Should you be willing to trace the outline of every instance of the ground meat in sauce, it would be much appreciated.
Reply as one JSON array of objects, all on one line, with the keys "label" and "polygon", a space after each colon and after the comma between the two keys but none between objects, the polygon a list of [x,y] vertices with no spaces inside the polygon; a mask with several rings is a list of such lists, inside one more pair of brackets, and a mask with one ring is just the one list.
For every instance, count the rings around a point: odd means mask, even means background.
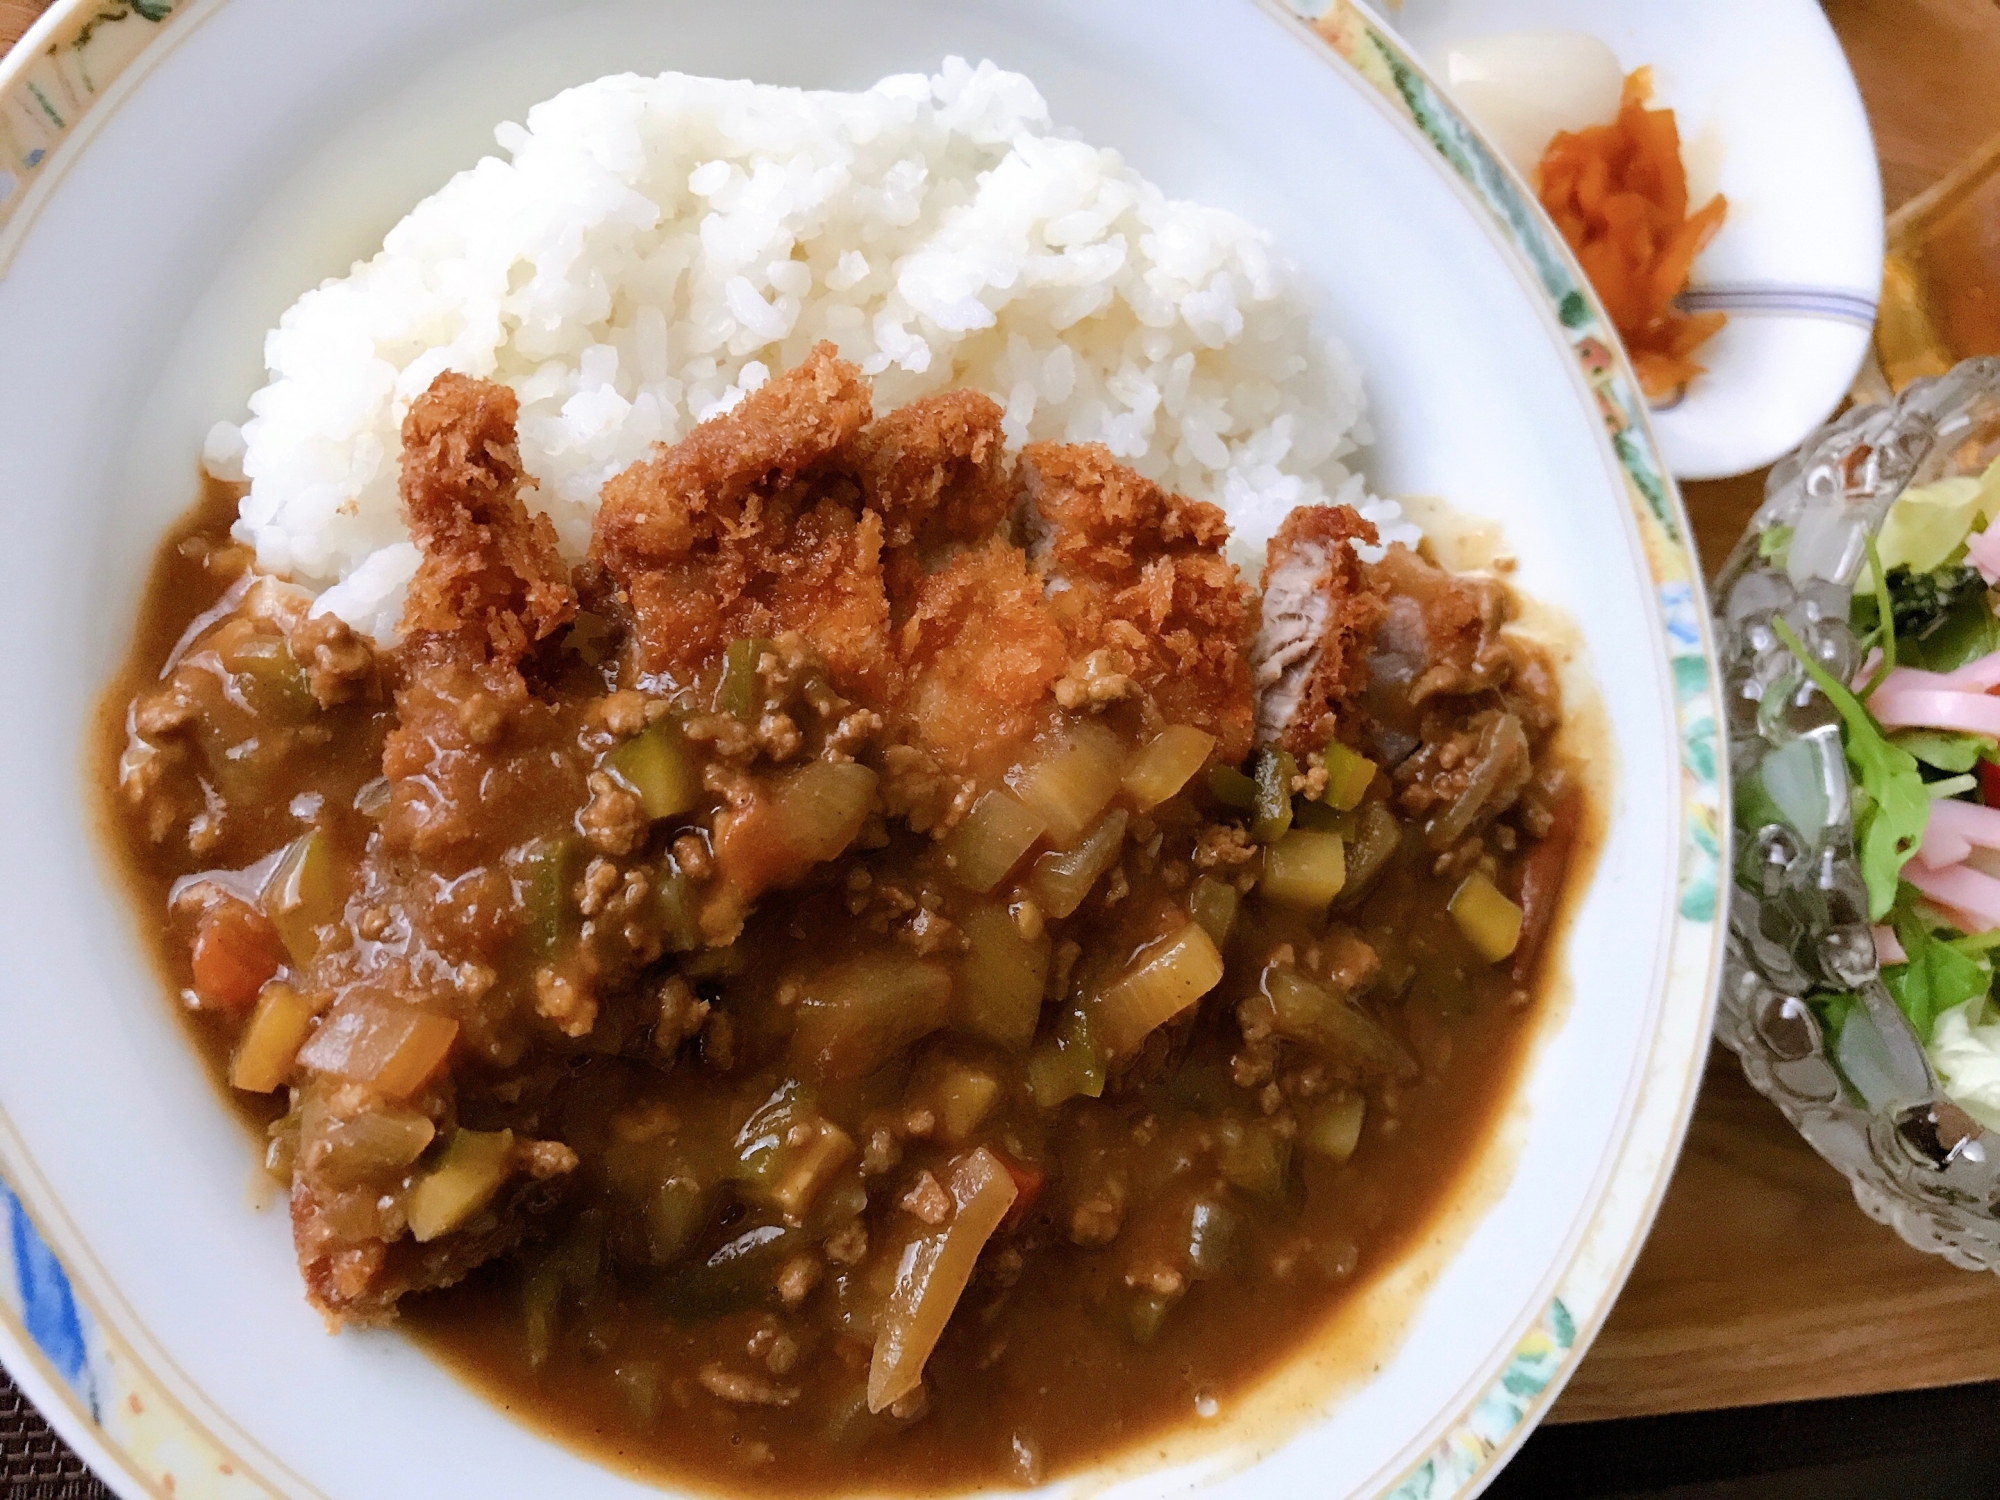
[{"label": "ground meat in sauce", "polygon": [[[1096,448],[1043,444],[1009,456],[992,401],[955,391],[876,417],[862,376],[827,348],[607,485],[587,563],[571,573],[524,494],[511,392],[449,373],[413,404],[404,428],[402,500],[422,556],[396,648],[379,651],[282,582],[255,575],[215,506],[163,553],[113,746],[120,827],[176,983],[240,1096],[268,1100],[269,1167],[287,1186],[305,1290],[332,1325],[406,1319],[512,1399],[676,1473],[767,1489],[1031,1482],[1133,1441],[1265,1371],[1422,1227],[1508,1081],[1580,794],[1549,746],[1562,717],[1551,663],[1509,629],[1510,594],[1397,547],[1366,565],[1348,547],[1373,534],[1350,510],[1299,511],[1273,544],[1264,605],[1224,559],[1221,512],[1159,489]],[[1504,952],[1447,907],[1475,885],[1516,915]]]}]

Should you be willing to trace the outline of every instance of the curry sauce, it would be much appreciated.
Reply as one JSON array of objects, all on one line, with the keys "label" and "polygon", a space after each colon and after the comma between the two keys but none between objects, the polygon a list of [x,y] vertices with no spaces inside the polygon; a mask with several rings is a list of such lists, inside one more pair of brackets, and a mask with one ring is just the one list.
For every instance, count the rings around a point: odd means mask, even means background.
[{"label": "curry sauce", "polygon": [[[404,504],[424,556],[397,644],[370,643],[251,566],[220,488],[161,547],[127,671],[105,699],[101,781],[141,922],[214,1070],[264,1137],[268,1167],[287,1188],[306,1291],[332,1324],[395,1321],[524,1420],[602,1458],[680,1483],[736,1491],[949,1490],[1054,1477],[1230,1401],[1296,1351],[1425,1232],[1479,1154],[1520,1068],[1587,807],[1556,746],[1563,715],[1550,662],[1512,630],[1504,585],[1452,575],[1402,547],[1360,564],[1372,534],[1354,513],[1300,512],[1275,542],[1260,599],[1221,558],[1221,517],[1083,449],[1005,454],[992,404],[958,394],[874,419],[863,383],[822,357],[609,486],[590,559],[568,568],[525,506],[505,391],[443,376],[405,425]],[[1271,627],[1280,598],[1300,623],[1285,641]]]}]

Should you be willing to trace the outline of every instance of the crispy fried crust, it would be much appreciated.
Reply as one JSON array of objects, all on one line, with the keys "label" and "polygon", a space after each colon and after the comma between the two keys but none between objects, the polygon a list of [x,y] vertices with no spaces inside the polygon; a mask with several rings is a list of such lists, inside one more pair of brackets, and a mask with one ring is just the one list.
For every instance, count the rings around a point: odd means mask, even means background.
[{"label": "crispy fried crust", "polygon": [[402,621],[404,637],[417,646],[445,647],[465,660],[513,665],[574,615],[575,603],[549,518],[527,510],[520,496],[527,483],[516,442],[517,397],[502,385],[446,371],[412,405],[402,427],[401,500],[422,560],[411,584]]},{"label": "crispy fried crust", "polygon": [[[806,362],[606,486],[591,555],[630,617],[636,670],[691,684],[732,639],[796,630],[827,660],[839,691],[904,721],[909,737],[951,772],[966,774],[1017,748],[1057,701],[1056,684],[1091,657],[1093,684],[1129,676],[1167,720],[1209,728],[1232,760],[1249,750],[1253,715],[1245,651],[1254,617],[1249,591],[1220,553],[1228,531],[1219,509],[1172,495],[1115,462],[1104,448],[1031,447],[1018,469],[1008,463],[998,405],[975,392],[946,392],[873,419],[868,383],[823,343]],[[1031,566],[1010,533],[1016,510],[1044,537]]]},{"label": "crispy fried crust", "polygon": [[734,638],[799,630],[824,657],[844,690],[886,697],[897,680],[887,646],[889,611],[882,574],[883,518],[860,505],[858,488],[844,476],[850,448],[872,415],[868,388],[859,371],[823,342],[801,365],[775,378],[734,408],[608,482],[593,535],[591,556],[610,576],[631,609],[642,669],[687,683]]},{"label": "crispy fried crust", "polygon": [[833,345],[822,342],[799,365],[768,382],[726,414],[700,424],[683,439],[606,483],[593,535],[591,556],[619,576],[685,559],[705,543],[760,540],[773,521],[788,521],[798,502],[786,492],[851,443],[871,416],[869,389],[855,366],[839,359]]},{"label": "crispy fried crust", "polygon": [[1367,689],[1369,649],[1384,612],[1382,584],[1362,563],[1352,544],[1378,542],[1377,529],[1348,506],[1304,506],[1293,509],[1267,547],[1267,562],[1261,582],[1262,616],[1255,648],[1254,680],[1258,693],[1258,737],[1301,756],[1324,748],[1337,732],[1340,712]]},{"label": "crispy fried crust", "polygon": [[1240,760],[1251,747],[1254,721],[1247,653],[1255,620],[1253,594],[1223,555],[1229,529],[1220,508],[1174,494],[1116,462],[1104,446],[1045,444],[1025,448],[1019,467],[1031,511],[1024,520],[1041,535],[1031,550],[1050,585],[1075,656],[1106,648],[1118,658],[1119,667],[1152,695],[1166,721],[1196,726],[1218,737],[1217,755],[1227,762]]},{"label": "crispy fried crust", "polygon": [[1055,612],[1043,596],[1043,581],[1029,569],[1022,551],[999,538],[962,553],[940,572],[922,579],[914,591],[896,640],[909,685],[900,708],[924,743],[947,766],[962,773],[994,769],[985,762],[1005,754],[1033,733],[1070,661],[1070,646]]},{"label": "crispy fried crust", "polygon": [[1013,489],[1002,430],[1002,409],[988,397],[972,391],[952,391],[915,401],[876,420],[857,436],[851,461],[867,504],[883,516],[887,546],[929,548],[953,542],[980,542],[990,535],[1012,507]]}]

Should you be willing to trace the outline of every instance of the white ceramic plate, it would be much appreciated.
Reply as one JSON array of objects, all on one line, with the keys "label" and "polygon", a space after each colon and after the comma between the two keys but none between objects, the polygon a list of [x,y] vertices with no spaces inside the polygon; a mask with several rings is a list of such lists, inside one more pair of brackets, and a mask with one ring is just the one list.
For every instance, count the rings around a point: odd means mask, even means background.
[{"label": "white ceramic plate", "polygon": [[190,499],[202,433],[259,383],[259,336],[298,290],[367,251],[414,200],[489,147],[491,125],[562,86],[611,70],[668,68],[852,88],[955,52],[1028,71],[1064,120],[1175,191],[1234,208],[1269,227],[1327,288],[1330,316],[1369,372],[1379,488],[1440,496],[1503,524],[1525,590],[1568,611],[1589,643],[1616,752],[1609,838],[1567,945],[1575,998],[1551,1014],[1483,1176],[1488,1188],[1369,1303],[1401,1336],[1365,1347],[1364,1378],[1335,1394],[1316,1384],[1287,1428],[1220,1416],[1211,1450],[1170,1473],[1125,1474],[1119,1493],[1443,1497],[1473,1493],[1542,1413],[1609,1307],[1665,1186],[1707,1045],[1717,951],[1715,697],[1704,610],[1679,507],[1597,310],[1545,228],[1430,83],[1368,18],[1341,5],[1310,26],[1250,0],[1190,0],[1167,16],[1142,0],[848,0],[432,0],[67,2],[45,17],[0,80],[0,497],[7,533],[0,680],[13,730],[0,739],[0,1341],[0,1357],[71,1441],[127,1496],[611,1496],[644,1491],[518,1428],[394,1335],[325,1336],[299,1294],[283,1216],[246,1203],[251,1152],[166,1008],[92,831],[81,768],[91,706],[125,647],[144,565],[163,527]]},{"label": "white ceramic plate", "polygon": [[1657,102],[1676,111],[1693,202],[1720,190],[1729,199],[1728,219],[1692,268],[1691,305],[1728,312],[1731,321],[1695,355],[1708,368],[1674,405],[1654,411],[1652,424],[1669,465],[1683,479],[1715,478],[1760,468],[1790,451],[1839,405],[1867,350],[1882,274],[1883,212],[1876,158],[1865,112],[1843,54],[1816,0],[1677,0],[1405,0],[1394,23],[1420,56],[1441,73],[1451,45],[1467,38],[1525,31],[1580,30],[1609,44],[1625,70],[1651,65]]}]

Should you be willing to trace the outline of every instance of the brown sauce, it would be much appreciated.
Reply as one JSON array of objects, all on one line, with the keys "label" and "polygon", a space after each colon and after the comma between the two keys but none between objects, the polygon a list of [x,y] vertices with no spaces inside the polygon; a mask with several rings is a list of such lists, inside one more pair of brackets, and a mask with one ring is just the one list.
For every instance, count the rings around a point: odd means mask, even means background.
[{"label": "brown sauce", "polygon": [[[1483,959],[1445,907],[1470,867],[1422,844],[1416,817],[1361,897],[1346,891],[1328,916],[1251,891],[1219,935],[1224,977],[1202,1001],[1098,1064],[1102,1097],[1048,1091],[1069,1002],[1054,982],[1032,1043],[999,1044],[963,1017],[844,1064],[857,1032],[837,1030],[815,1063],[797,1040],[818,974],[882,962],[897,984],[966,963],[948,939],[991,903],[941,877],[939,842],[891,823],[759,898],[727,945],[640,932],[600,985],[595,1026],[583,1028],[533,980],[603,940],[589,925],[544,942],[534,914],[496,917],[471,948],[496,977],[424,1002],[456,1019],[456,1059],[372,1116],[421,1127],[425,1145],[393,1166],[394,1193],[442,1170],[455,1141],[567,1142],[572,1166],[516,1163],[510,1186],[418,1248],[388,1230],[337,1241],[331,1270],[307,1281],[328,1313],[375,1322],[387,1307],[438,1358],[525,1423],[602,1461],[684,1486],[755,1493],[938,1492],[1053,1478],[1192,1422],[1198,1400],[1229,1410],[1375,1286],[1427,1235],[1485,1157],[1546,1005],[1546,976]],[[190,627],[224,600],[245,559],[226,541],[235,495],[214,486],[159,549],[126,669],[105,697],[96,755],[113,841],[162,975],[219,1082],[246,1047],[246,1009],[207,999],[189,949],[225,897],[188,892],[203,871],[249,871],[310,832],[343,879],[430,936],[472,908],[467,884],[505,870],[524,903],[521,850],[563,837],[611,743],[596,716],[615,675],[586,649],[544,666],[534,763],[487,767],[483,832],[427,907],[404,860],[383,856],[382,753],[410,687],[407,675],[314,709],[256,699],[270,641],[304,654],[296,619],[225,644],[213,730],[238,750],[259,808],[219,819],[213,836],[151,838],[150,805],[119,790],[148,698],[216,636]],[[1121,802],[1126,852],[1072,917],[1049,922],[1099,963],[1091,999],[1192,928],[1193,886],[1263,865],[1200,864],[1203,837],[1250,816],[1217,801],[1203,774],[1152,809]],[[993,1162],[1010,1175],[1009,1204],[908,1400],[870,1413],[870,1336],[893,1311],[894,1244],[907,1256],[974,1212]],[[1387,1037],[1397,1064],[1301,1046],[1283,1027],[1260,1052],[1254,1023],[1279,967],[1346,997]],[[301,1067],[274,1093],[226,1092],[321,1219],[348,1211],[297,1156],[328,1113],[357,1107]],[[315,1036],[380,977],[358,957],[392,945],[353,897],[273,981],[318,994]],[[1518,895],[1534,845],[1518,811],[1494,820],[1484,854],[1498,888]],[[1573,804],[1568,890],[1591,857],[1597,817],[1549,738],[1538,763]],[[685,970],[707,1014],[653,1051],[662,972]],[[1091,718],[1130,757],[1158,732],[1133,700]],[[780,1099],[777,1155],[746,1156],[746,1123],[801,1078],[808,1105]],[[843,1152],[796,1203],[781,1186],[830,1128]],[[1053,710],[1013,752],[1032,768],[1075,724]],[[1336,1101],[1363,1101],[1358,1140],[1323,1149]],[[669,836],[656,830],[622,866],[674,873]],[[926,892],[929,930],[896,904],[868,904],[890,888]],[[734,689],[712,671],[675,701],[723,702]],[[338,1256],[365,1242],[376,1256],[345,1291]],[[1343,826],[1399,793],[1385,772]],[[970,1076],[992,1097],[952,1125]],[[791,784],[753,759],[760,796]],[[663,1228],[669,1186],[694,1206]],[[808,757],[826,732],[799,709]],[[792,665],[814,683],[818,657],[801,649]],[[212,767],[230,754],[187,739]]]}]

